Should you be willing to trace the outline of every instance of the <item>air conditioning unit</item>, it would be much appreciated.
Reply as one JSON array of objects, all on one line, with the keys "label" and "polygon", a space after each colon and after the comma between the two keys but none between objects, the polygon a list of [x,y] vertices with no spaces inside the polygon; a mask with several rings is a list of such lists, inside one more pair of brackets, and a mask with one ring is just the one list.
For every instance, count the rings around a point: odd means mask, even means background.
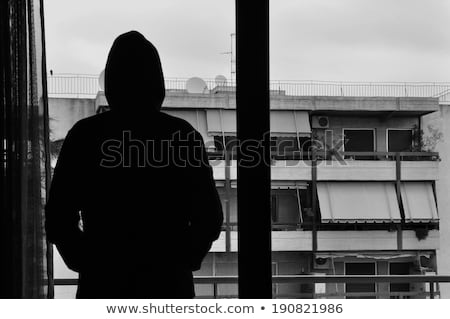
[{"label": "air conditioning unit", "polygon": [[326,116],[316,116],[312,117],[312,128],[320,129],[324,129],[329,128],[329,118]]},{"label": "air conditioning unit", "polygon": [[331,259],[329,258],[325,258],[319,257],[314,259],[314,269],[328,269],[332,268],[331,265]]}]

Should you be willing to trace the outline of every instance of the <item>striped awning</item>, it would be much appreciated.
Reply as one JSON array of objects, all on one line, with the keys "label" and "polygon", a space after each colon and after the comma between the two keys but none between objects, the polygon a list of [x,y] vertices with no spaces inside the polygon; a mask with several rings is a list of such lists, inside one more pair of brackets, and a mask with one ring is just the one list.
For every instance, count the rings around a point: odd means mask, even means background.
[{"label": "striped awning", "polygon": [[386,182],[320,182],[318,185],[318,195],[322,222],[329,223],[340,223],[371,222],[375,223],[384,222],[400,222],[401,218],[400,211],[396,195],[395,187],[394,183]]},{"label": "striped awning", "polygon": [[403,182],[400,187],[403,206],[405,214],[405,222],[423,222],[438,221],[439,219],[436,204],[433,188],[431,182]]},{"label": "striped awning", "polygon": [[[308,136],[311,134],[311,130],[308,112],[304,111],[288,110],[272,110],[270,115],[271,125],[271,136]],[[211,109],[207,111],[207,119],[208,133],[212,135],[236,135],[236,114],[235,110]],[[255,115],[255,120],[257,120],[257,115]]]}]

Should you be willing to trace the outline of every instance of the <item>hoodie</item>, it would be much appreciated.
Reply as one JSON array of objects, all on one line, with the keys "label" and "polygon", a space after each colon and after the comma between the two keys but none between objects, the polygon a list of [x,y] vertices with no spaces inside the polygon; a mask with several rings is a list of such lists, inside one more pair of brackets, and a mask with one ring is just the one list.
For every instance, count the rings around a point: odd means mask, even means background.
[{"label": "hoodie", "polygon": [[[119,36],[115,41],[109,54],[105,71],[105,93],[112,110],[78,121],[67,134],[56,165],[46,207],[46,239],[55,244],[68,267],[79,273],[77,298],[190,298],[194,296],[192,271],[198,270],[213,241],[219,236],[223,219],[222,207],[215,185],[211,167],[207,161],[194,165],[180,165],[177,157],[167,156],[166,148],[158,147],[173,141],[170,154],[188,154],[188,164],[207,157],[201,136],[190,124],[183,120],[160,112],[164,96],[164,84],[160,61],[156,48],[138,32],[132,31]],[[165,160],[164,165],[155,166],[148,159]],[[80,214],[84,228],[79,228]]]},{"label": "hoodie", "polygon": [[159,111],[165,96],[164,78],[159,55],[156,49],[143,35],[136,31],[130,31],[119,36],[115,40],[109,53],[105,69],[105,95],[111,109],[119,110],[123,112],[138,111]]}]

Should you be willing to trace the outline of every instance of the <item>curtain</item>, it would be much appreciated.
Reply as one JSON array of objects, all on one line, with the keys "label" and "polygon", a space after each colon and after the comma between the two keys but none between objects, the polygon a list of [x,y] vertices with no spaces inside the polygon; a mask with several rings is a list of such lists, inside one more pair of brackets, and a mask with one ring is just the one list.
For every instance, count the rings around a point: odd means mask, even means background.
[{"label": "curtain", "polygon": [[2,155],[0,200],[1,200],[0,223],[0,298],[35,298],[52,297],[52,268],[47,266],[47,260],[51,260],[51,251],[47,251],[47,244],[45,240],[43,222],[46,193],[50,178],[49,174],[48,111],[46,83],[45,48],[43,14],[43,0],[1,0],[0,6],[0,132]]}]

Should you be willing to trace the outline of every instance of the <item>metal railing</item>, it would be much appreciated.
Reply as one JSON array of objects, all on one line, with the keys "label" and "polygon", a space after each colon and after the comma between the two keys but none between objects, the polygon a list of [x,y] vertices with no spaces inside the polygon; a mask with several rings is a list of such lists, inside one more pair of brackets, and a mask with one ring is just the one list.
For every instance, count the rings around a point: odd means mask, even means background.
[{"label": "metal railing", "polygon": [[[358,160],[360,159],[367,160],[402,161],[440,161],[439,152],[416,151],[406,152],[381,152],[377,151],[369,152],[348,152],[333,150],[319,150],[315,151],[300,151],[278,152],[272,152],[271,155],[272,160],[279,161],[287,161],[310,160],[313,156],[313,152],[318,160]],[[226,155],[224,151],[208,151],[208,156],[211,161],[218,160],[224,160]],[[237,160],[237,151],[228,151],[231,160]]]},{"label": "metal railing", "polygon": [[[420,297],[433,299],[440,295],[437,284],[440,283],[450,283],[450,276],[436,275],[338,275],[325,275],[321,276],[311,275],[274,275],[271,282],[276,285],[291,284],[315,284],[319,283],[348,284],[373,284],[386,283],[390,284],[395,283],[423,283],[428,285],[428,291],[390,292],[376,292],[359,292],[355,293],[345,292],[323,293],[318,294],[314,293],[280,294],[274,293],[273,298],[344,298],[348,297],[355,298],[369,297],[376,298],[387,298]],[[199,295],[198,298],[237,298],[237,295],[229,294],[227,295],[219,293],[219,285],[230,284],[238,284],[238,276],[194,276],[194,283],[200,285],[212,285],[212,294],[208,295]],[[78,284],[78,279],[54,279],[54,286],[73,286]]]},{"label": "metal railing", "polygon": [[48,93],[50,97],[54,96],[84,98],[91,98],[96,96],[100,89],[99,84],[99,75],[77,74],[58,74],[56,75],[51,75],[47,76],[47,81]]},{"label": "metal railing", "polygon": [[[277,94],[295,96],[334,96],[357,97],[430,97],[439,98],[440,102],[450,102],[450,82],[342,82],[320,81],[288,81],[274,80],[270,82],[270,89],[273,94]],[[62,97],[91,98],[96,96],[100,89],[98,79],[99,75],[79,74],[55,74],[47,76],[49,97]],[[218,82],[213,79],[205,79],[206,88],[203,93],[213,93],[219,91],[234,91],[236,86],[235,81],[230,81]],[[185,91],[187,78],[165,78],[166,89],[170,91]]]}]

